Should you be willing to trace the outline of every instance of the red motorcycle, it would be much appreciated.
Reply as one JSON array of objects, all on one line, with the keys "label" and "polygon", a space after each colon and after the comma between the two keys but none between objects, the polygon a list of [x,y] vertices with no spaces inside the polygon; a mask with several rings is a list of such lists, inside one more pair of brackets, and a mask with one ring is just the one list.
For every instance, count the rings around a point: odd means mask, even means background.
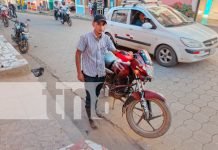
[{"label": "red motorcycle", "polygon": [[153,73],[153,68],[151,59],[148,53],[143,50],[141,50],[134,54],[123,51],[118,52],[114,55],[113,53],[107,53],[105,57],[106,69],[107,74],[105,83],[104,87],[109,89],[109,96],[115,97],[113,100],[118,99],[124,102],[122,110],[123,114],[126,113],[126,117],[129,125],[133,131],[142,136],[146,138],[156,138],[161,136],[167,132],[170,126],[171,122],[171,114],[166,104],[166,100],[162,95],[150,90],[145,89],[145,84],[152,81]]},{"label": "red motorcycle", "polygon": [[8,9],[4,7],[4,8],[1,9],[0,13],[0,17],[5,27],[8,27],[9,25],[9,19],[10,17],[9,16]]}]

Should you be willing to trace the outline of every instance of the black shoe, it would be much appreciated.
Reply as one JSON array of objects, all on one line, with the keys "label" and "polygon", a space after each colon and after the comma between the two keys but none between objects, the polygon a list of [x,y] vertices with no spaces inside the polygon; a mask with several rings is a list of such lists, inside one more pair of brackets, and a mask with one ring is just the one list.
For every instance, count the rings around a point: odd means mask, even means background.
[{"label": "black shoe", "polygon": [[97,109],[96,111],[96,115],[100,118],[104,118],[104,117],[101,112],[100,113]]},{"label": "black shoe", "polygon": [[99,128],[95,125],[95,122],[91,119],[89,119],[90,126],[91,128],[96,130],[97,129]]}]

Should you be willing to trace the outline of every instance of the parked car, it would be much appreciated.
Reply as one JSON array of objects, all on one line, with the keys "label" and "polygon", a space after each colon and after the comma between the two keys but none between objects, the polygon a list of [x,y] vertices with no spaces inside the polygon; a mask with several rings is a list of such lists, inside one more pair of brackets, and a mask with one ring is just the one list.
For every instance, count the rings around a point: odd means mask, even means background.
[{"label": "parked car", "polygon": [[[144,4],[146,3],[139,3],[137,4],[130,4],[111,8],[106,15],[108,25],[107,26],[105,33],[110,36],[114,43],[117,45],[128,47],[137,50],[141,49],[145,49],[156,58],[157,62],[161,65],[166,67],[170,67],[175,65],[179,62],[194,62],[202,60],[214,54],[218,47],[218,34],[211,29],[199,23],[192,21],[193,19],[188,18],[184,15],[173,8],[162,4],[154,3]],[[145,14],[145,23],[140,26],[136,25],[135,23],[138,18],[140,13]]]}]

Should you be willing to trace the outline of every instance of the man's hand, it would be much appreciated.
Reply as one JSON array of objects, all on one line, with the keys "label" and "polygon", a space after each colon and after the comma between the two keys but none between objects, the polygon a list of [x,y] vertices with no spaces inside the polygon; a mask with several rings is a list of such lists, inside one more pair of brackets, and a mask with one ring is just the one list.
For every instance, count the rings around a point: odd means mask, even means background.
[{"label": "man's hand", "polygon": [[79,81],[84,82],[84,76],[81,70],[81,51],[77,50],[76,53],[75,59],[76,61],[77,73],[77,77]]},{"label": "man's hand", "polygon": [[82,82],[84,82],[84,76],[82,72],[79,72],[77,76],[78,80]]}]

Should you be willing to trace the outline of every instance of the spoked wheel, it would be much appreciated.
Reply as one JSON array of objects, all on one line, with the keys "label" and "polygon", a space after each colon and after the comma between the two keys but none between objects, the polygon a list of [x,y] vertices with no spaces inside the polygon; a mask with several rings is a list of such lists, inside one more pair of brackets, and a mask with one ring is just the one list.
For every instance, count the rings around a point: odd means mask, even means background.
[{"label": "spoked wheel", "polygon": [[128,123],[134,132],[135,132],[143,137],[148,138],[156,138],[161,136],[167,132],[170,126],[171,122],[171,115],[169,110],[166,104],[163,102],[159,100],[153,99],[149,99],[151,100],[148,100],[150,107],[151,108],[149,112],[145,113],[144,108],[142,108],[140,101],[135,101],[135,100],[130,103],[127,109],[127,111],[126,115]]},{"label": "spoked wheel", "polygon": [[27,52],[29,48],[29,45],[27,40],[23,40],[25,41],[21,41],[18,46],[19,46],[19,49],[22,54],[28,53]]},{"label": "spoked wheel", "polygon": [[7,18],[3,18],[3,21],[4,27],[8,27],[9,25],[9,20]]}]

